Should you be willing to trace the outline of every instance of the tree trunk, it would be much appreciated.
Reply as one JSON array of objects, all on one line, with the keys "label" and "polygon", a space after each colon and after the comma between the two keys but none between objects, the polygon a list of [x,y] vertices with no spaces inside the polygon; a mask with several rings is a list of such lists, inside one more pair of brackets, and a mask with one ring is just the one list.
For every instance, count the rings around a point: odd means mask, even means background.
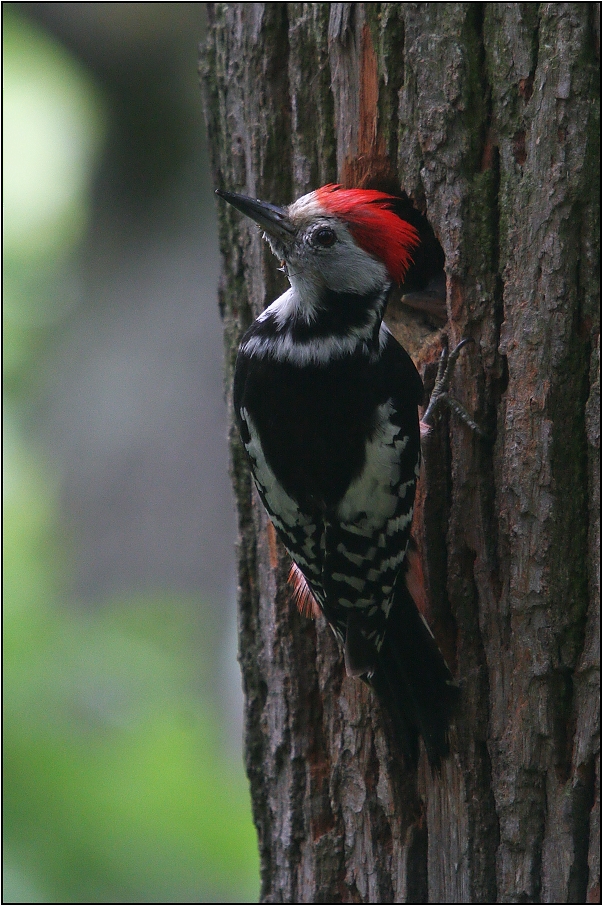
[{"label": "tree trunk", "polygon": [[[442,338],[475,340],[461,353],[453,393],[490,433],[484,441],[451,415],[429,441],[419,503],[433,620],[462,688],[461,708],[452,731],[452,754],[434,775],[423,754],[416,774],[392,758],[376,701],[366,686],[345,676],[340,653],[323,620],[307,621],[296,612],[286,581],[289,563],[253,490],[238,437],[232,428],[232,470],[239,512],[240,654],[246,700],[246,760],[261,854],[263,903],[597,903],[600,894],[598,666],[599,588],[599,203],[599,3],[209,3],[209,38],[203,62],[207,115],[217,185],[282,205],[326,182],[404,188],[430,220],[446,254],[448,320],[444,330],[432,330],[400,303],[389,311],[389,323],[430,382]],[[225,323],[228,393],[238,340],[252,319],[286,287],[276,262],[254,226],[226,205],[219,209],[224,270],[219,299]]]}]

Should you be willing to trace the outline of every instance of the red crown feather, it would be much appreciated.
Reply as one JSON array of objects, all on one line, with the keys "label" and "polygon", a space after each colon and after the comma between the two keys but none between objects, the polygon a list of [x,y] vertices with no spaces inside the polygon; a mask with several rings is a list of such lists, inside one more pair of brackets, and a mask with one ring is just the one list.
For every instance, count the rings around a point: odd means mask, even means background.
[{"label": "red crown feather", "polygon": [[364,189],[345,189],[339,185],[329,183],[316,191],[317,200],[328,212],[337,216],[346,222],[355,241],[368,253],[384,263],[392,279],[400,284],[413,260],[412,251],[419,244],[420,240],[417,230],[409,223],[398,216],[392,209],[396,201],[395,197],[376,190]]}]

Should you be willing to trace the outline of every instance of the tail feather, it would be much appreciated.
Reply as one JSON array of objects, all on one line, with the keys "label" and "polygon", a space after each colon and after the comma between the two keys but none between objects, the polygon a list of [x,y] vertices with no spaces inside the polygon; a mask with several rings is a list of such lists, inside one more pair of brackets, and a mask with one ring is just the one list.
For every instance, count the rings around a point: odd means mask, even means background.
[{"label": "tail feather", "polygon": [[[411,551],[408,574],[399,576],[394,591],[394,599],[387,623],[387,629],[380,652],[368,651],[354,612],[349,613],[344,652],[347,673],[351,676],[361,676],[375,691],[383,707],[393,735],[406,762],[411,766],[418,763],[419,735],[423,738],[429,762],[436,769],[449,751],[448,729],[459,694],[451,673],[425,620],[415,603],[415,596],[420,604],[424,591],[419,558],[415,564]],[[293,597],[300,612],[307,617],[316,617],[320,612],[320,608],[300,568],[293,564],[289,576],[293,589]]]},{"label": "tail feather", "polygon": [[369,681],[375,690],[392,724],[404,757],[412,764],[416,764],[418,756],[418,735],[422,736],[430,764],[436,768],[449,751],[449,724],[459,692],[448,667],[429,628],[414,603],[404,582],[400,581],[396,585],[395,598],[388,621],[388,628],[378,658],[377,668]]}]

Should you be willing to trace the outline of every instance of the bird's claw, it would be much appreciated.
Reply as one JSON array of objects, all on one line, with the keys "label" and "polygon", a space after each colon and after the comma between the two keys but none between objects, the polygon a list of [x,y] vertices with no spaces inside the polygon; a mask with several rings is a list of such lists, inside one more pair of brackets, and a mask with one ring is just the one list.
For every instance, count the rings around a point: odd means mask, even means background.
[{"label": "bird's claw", "polygon": [[486,432],[474,420],[462,404],[448,394],[448,390],[461,350],[469,343],[474,341],[470,336],[462,339],[449,354],[447,346],[442,351],[438,365],[436,380],[430,398],[429,403],[421,421],[422,425],[429,431],[434,427],[434,418],[438,409],[445,405],[451,410],[466,424],[481,437],[486,438]]}]

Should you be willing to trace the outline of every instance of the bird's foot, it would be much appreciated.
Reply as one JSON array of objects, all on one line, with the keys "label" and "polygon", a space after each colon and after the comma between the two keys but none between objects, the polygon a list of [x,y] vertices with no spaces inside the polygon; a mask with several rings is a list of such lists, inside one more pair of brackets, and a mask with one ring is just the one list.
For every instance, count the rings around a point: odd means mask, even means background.
[{"label": "bird's foot", "polygon": [[449,354],[447,346],[442,351],[438,365],[436,380],[430,398],[429,403],[421,421],[421,427],[428,432],[434,427],[434,418],[437,412],[442,406],[446,406],[451,410],[466,424],[481,437],[485,438],[487,434],[481,426],[477,424],[462,404],[448,394],[448,389],[461,351],[469,342],[473,342],[472,338],[463,338]]}]

